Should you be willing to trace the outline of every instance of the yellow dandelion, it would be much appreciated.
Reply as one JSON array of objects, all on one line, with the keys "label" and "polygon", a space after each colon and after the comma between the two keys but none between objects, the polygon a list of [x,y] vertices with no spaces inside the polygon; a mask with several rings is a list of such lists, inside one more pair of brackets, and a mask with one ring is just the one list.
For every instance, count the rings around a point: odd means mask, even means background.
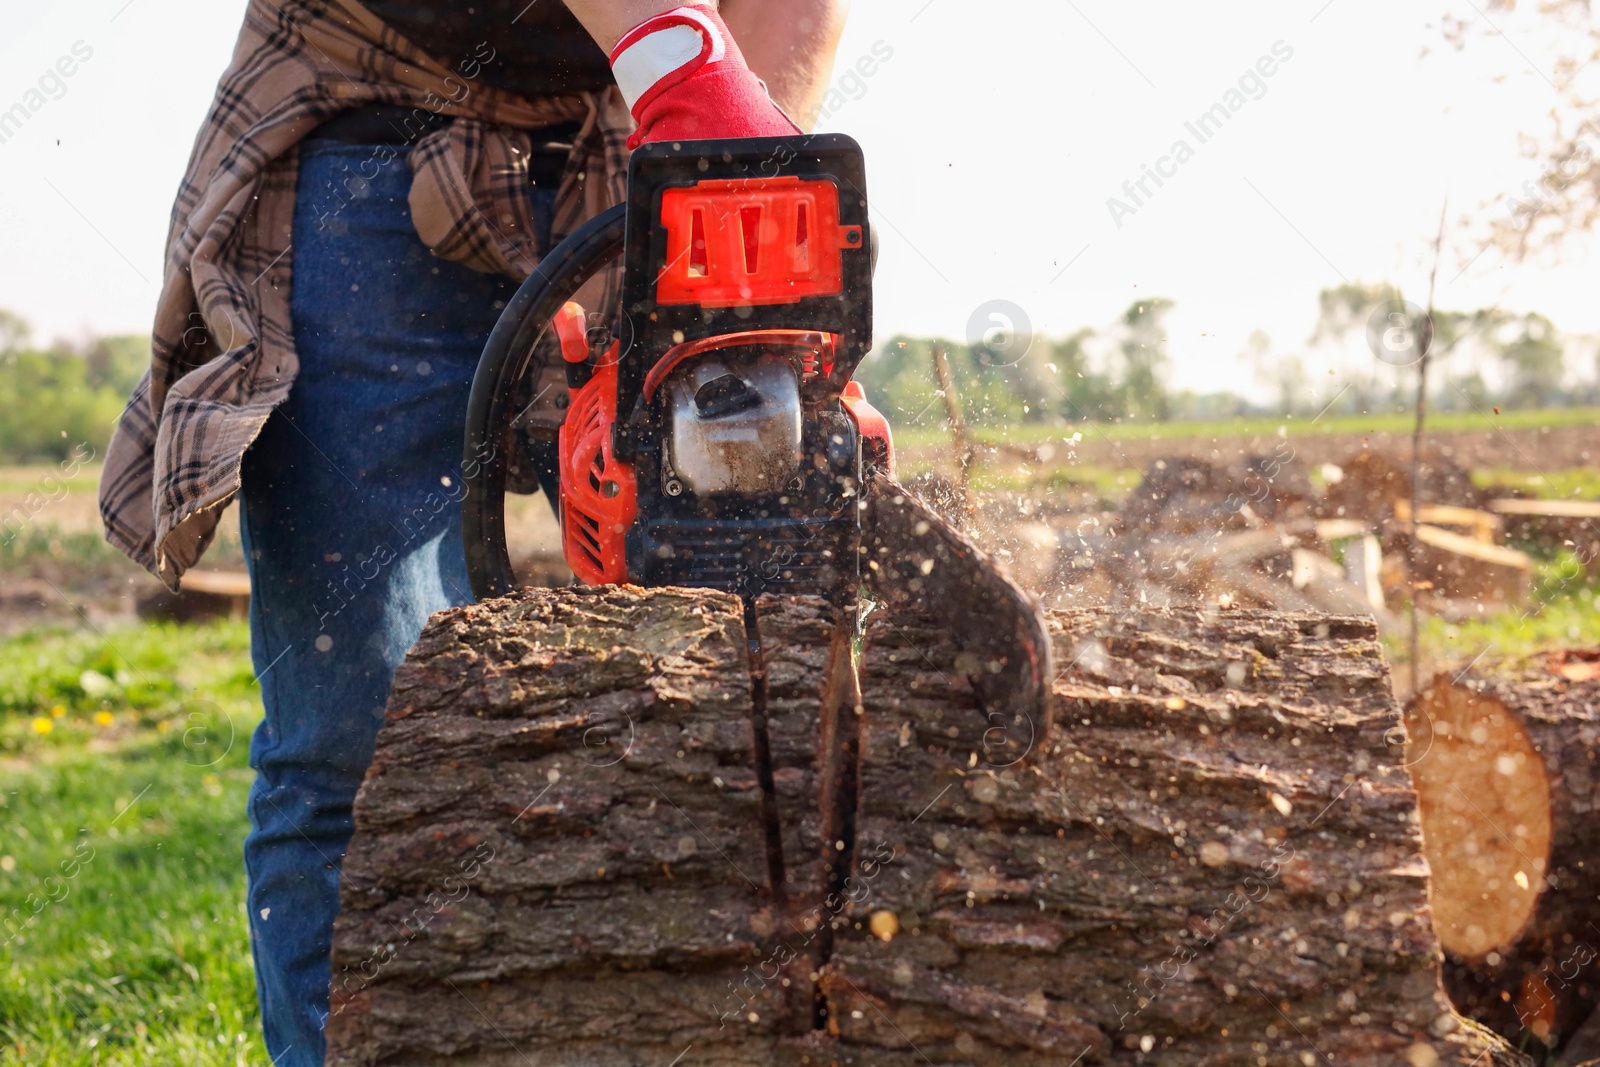
[{"label": "yellow dandelion", "polygon": [[104,727],[111,725],[114,720],[114,716],[109,711],[101,710],[95,714],[94,720],[97,725]]},{"label": "yellow dandelion", "polygon": [[38,717],[33,720],[33,730],[42,735],[47,734],[52,730],[54,725],[51,719],[43,717]]},{"label": "yellow dandelion", "polygon": [[53,718],[62,718],[66,713],[67,709],[62,705],[58,704],[50,709],[50,716]]}]

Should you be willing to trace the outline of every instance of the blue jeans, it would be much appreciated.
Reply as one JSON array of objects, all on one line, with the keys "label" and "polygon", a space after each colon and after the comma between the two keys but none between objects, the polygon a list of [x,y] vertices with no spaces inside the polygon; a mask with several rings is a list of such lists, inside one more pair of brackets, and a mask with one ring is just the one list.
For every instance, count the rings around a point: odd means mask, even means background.
[{"label": "blue jeans", "polygon": [[[338,876],[352,830],[351,804],[372,757],[394,669],[434,611],[471,602],[460,531],[462,421],[479,352],[516,284],[432,257],[413,231],[406,200],[411,178],[403,149],[369,182],[351,178],[376,149],[315,139],[302,147],[293,239],[292,318],[300,367],[289,398],[274,414],[244,459],[241,526],[251,583],[252,654],[266,713],[251,742],[251,765],[258,772],[249,797],[250,832],[245,843],[250,930],[267,1049],[278,1067],[322,1064],[329,997],[331,928],[339,907]],[[552,194],[532,192],[547,243]]]}]

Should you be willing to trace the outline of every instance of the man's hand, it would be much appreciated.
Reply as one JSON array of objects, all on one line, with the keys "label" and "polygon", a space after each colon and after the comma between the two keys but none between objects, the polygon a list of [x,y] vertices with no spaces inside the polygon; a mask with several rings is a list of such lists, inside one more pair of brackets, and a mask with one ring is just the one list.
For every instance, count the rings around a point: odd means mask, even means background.
[{"label": "man's hand", "polygon": [[[610,56],[614,75],[640,127],[628,141],[631,148],[650,141],[779,135],[801,132],[795,123],[774,103],[761,79],[749,68],[739,47],[714,7],[704,2],[681,5],[661,0],[567,0],[568,5]],[[841,0],[788,0],[770,5],[760,20],[746,19],[759,55],[770,65],[799,113],[809,118],[818,103],[842,24]],[[747,17],[754,12],[748,3],[734,10]]]},{"label": "man's hand", "polygon": [[629,140],[630,148],[651,141],[784,135],[801,131],[772,101],[762,81],[749,69],[731,33],[713,7],[698,5],[685,5],[647,19],[624,34],[610,53],[613,74],[640,127]]}]

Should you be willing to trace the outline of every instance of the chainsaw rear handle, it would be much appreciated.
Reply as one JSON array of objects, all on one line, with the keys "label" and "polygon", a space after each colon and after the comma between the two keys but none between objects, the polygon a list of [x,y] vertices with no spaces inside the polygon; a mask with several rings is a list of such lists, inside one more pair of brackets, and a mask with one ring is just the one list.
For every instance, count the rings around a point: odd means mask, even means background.
[{"label": "chainsaw rear handle", "polygon": [[470,585],[478,600],[509,594],[517,585],[506,540],[504,502],[507,466],[505,431],[515,413],[516,386],[527,371],[536,346],[558,312],[583,285],[623,251],[627,204],[619,204],[586,222],[542,258],[538,267],[522,284],[500,315],[476,368],[468,404],[462,466],[465,493],[462,503],[462,532]]}]

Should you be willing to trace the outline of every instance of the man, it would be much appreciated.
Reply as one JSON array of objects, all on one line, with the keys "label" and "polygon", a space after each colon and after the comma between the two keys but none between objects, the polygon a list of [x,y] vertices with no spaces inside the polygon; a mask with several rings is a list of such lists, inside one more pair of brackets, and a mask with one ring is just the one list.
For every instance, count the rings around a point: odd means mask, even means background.
[{"label": "man", "polygon": [[685,6],[666,0],[484,0],[469,5],[415,0],[251,0],[234,57],[198,139],[174,212],[149,374],[131,399],[111,448],[100,492],[108,539],[172,585],[206,548],[221,511],[237,494],[251,586],[252,653],[267,713],[252,742],[251,831],[245,846],[252,940],[267,1048],[278,1067],[321,1064],[330,975],[329,949],[354,795],[370,759],[393,671],[431,612],[470,601],[459,529],[461,427],[474,364],[502,306],[556,238],[621,197],[626,149],[651,140],[787,134],[816,114],[843,22],[842,0],[724,0],[721,13],[707,0]]}]

